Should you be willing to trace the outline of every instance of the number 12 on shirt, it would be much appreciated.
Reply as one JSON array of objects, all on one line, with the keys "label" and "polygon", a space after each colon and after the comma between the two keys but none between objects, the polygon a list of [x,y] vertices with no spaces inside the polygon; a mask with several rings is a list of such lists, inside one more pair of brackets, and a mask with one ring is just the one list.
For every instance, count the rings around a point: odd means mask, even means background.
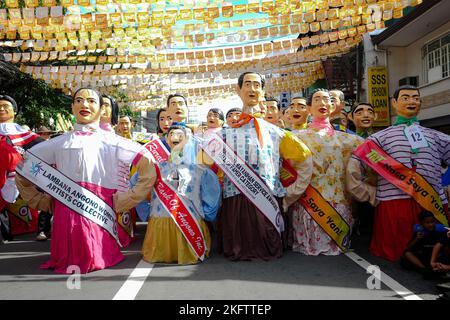
[{"label": "number 12 on shirt", "polygon": [[406,127],[404,131],[405,135],[407,138],[413,150],[414,149],[423,148],[429,146],[427,141],[422,131],[419,126],[413,125],[412,126]]}]

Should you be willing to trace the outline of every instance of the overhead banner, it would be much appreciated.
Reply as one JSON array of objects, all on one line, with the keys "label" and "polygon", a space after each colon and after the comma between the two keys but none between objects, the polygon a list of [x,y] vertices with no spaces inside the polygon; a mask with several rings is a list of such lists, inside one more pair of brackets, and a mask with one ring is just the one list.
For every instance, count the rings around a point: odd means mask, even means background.
[{"label": "overhead banner", "polygon": [[387,67],[368,67],[368,95],[369,101],[374,107],[377,117],[374,123],[374,126],[390,126],[389,99],[388,78]]}]

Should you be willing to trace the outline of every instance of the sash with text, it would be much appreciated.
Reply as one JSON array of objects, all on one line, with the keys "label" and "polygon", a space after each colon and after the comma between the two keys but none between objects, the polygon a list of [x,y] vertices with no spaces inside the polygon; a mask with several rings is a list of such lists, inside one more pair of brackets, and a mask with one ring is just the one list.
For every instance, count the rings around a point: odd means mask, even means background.
[{"label": "sash with text", "polygon": [[367,140],[354,151],[353,153],[376,172],[392,184],[412,197],[421,206],[426,210],[432,212],[436,219],[441,223],[448,227],[448,222],[445,214],[445,210],[443,206],[439,195],[430,183],[417,172],[410,169],[387,154],[384,150],[371,140]]},{"label": "sash with text", "polygon": [[156,163],[160,163],[163,162],[168,161],[170,154],[170,153],[159,138],[151,141],[144,145],[145,148],[150,151],[151,154]]},{"label": "sash with text", "polygon": [[323,197],[315,188],[309,185],[299,200],[300,203],[314,220],[340,248],[344,252],[348,249],[350,233],[350,226],[335,208],[327,201]]},{"label": "sash with text", "polygon": [[284,224],[278,203],[271,191],[260,177],[237,155],[235,151],[220,138],[217,134],[213,134],[201,143],[203,149],[206,153],[220,168],[241,193],[245,196],[258,208],[275,227],[279,234],[284,230]]},{"label": "sash with text", "polygon": [[205,241],[199,224],[196,219],[194,214],[189,211],[188,207],[171,186],[163,181],[159,168],[155,166],[157,174],[157,179],[154,188],[156,194],[166,210],[170,213],[170,215],[190,246],[194,251],[198,258],[202,261],[204,260],[206,249]]},{"label": "sash with text", "polygon": [[[349,245],[350,227],[346,221],[334,207],[327,201],[323,197],[315,188],[309,185],[299,200],[300,203],[315,221],[340,248],[341,250],[346,251]],[[288,161],[284,160],[280,172],[280,179],[283,186],[287,187],[297,179],[297,174]]]},{"label": "sash with text", "polygon": [[164,207],[170,215],[190,246],[201,261],[204,260],[206,249],[204,238],[198,223],[194,215],[190,212],[188,208],[172,187],[163,181],[157,164],[163,162],[168,161],[170,153],[161,141],[160,139],[155,139],[145,145],[146,149],[149,150],[155,162],[155,167],[157,174],[157,178],[154,189],[157,196],[160,200]]},{"label": "sash with text", "polygon": [[107,231],[116,241],[121,246],[118,236],[116,214],[113,209],[94,193],[79,185],[75,182],[28,151],[24,155],[24,159],[16,168],[16,172],[24,177],[57,200],[72,210],[95,223]]}]

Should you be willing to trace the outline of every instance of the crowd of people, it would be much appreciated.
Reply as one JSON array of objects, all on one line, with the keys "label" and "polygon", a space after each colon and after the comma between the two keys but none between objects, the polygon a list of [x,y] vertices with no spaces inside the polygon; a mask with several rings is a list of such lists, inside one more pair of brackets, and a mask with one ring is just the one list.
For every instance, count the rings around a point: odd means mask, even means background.
[{"label": "crowd of people", "polygon": [[66,274],[68,266],[79,265],[82,274],[114,266],[125,258],[120,251],[134,240],[135,221],[148,222],[142,246],[143,259],[152,263],[194,264],[202,261],[212,254],[222,254],[231,261],[279,259],[287,249],[306,255],[338,255],[350,249],[351,237],[358,236],[362,223],[372,225],[370,253],[392,261],[401,261],[402,267],[415,269],[429,276],[450,273],[450,233],[448,227],[448,196],[442,169],[450,165],[450,136],[420,125],[417,119],[421,105],[419,88],[404,85],[395,91],[391,103],[397,115],[395,123],[383,130],[374,131],[373,124],[377,116],[373,106],[366,102],[355,103],[346,113],[344,93],[338,90],[315,89],[308,97],[293,96],[287,108],[281,108],[279,100],[264,95],[264,78],[256,72],[246,72],[239,77],[236,89],[244,107],[230,109],[225,115],[220,108],[210,108],[205,122],[195,126],[187,123],[187,99],[179,94],[169,95],[166,106],[157,111],[157,130],[145,144],[131,141],[131,118],[119,116],[119,108],[113,97],[100,95],[94,88],[82,88],[73,93],[72,110],[76,123],[73,131],[56,135],[46,128],[37,129],[41,135],[25,129],[13,121],[20,110],[12,96],[0,96],[0,202],[2,234],[5,239],[28,232],[37,232],[37,240],[51,239],[51,257],[42,267]]}]

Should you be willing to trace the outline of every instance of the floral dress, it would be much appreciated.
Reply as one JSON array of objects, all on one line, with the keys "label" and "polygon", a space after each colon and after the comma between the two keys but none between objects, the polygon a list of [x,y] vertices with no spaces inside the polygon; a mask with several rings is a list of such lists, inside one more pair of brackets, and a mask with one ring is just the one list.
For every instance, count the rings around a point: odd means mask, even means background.
[{"label": "floral dress", "polygon": [[[349,197],[346,191],[346,183],[345,178],[346,166],[353,150],[364,141],[361,137],[343,132],[335,131],[332,136],[323,131],[310,128],[309,129],[297,132],[297,136],[308,146],[311,151],[313,160],[313,173],[310,183],[341,215],[350,226],[353,222]],[[308,255],[338,255],[340,251],[339,247],[335,243],[312,218],[298,201],[292,206],[294,235],[293,251],[299,252]]]}]

